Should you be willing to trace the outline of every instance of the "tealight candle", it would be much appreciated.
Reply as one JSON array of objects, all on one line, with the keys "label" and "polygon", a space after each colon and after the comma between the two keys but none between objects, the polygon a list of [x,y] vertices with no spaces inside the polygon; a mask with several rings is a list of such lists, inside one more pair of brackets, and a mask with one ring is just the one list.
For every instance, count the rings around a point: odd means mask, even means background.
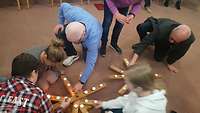
[{"label": "tealight candle", "polygon": [[60,98],[60,96],[57,96],[56,99],[59,100]]},{"label": "tealight candle", "polygon": [[95,89],[96,91],[96,87],[92,87],[93,92]]},{"label": "tealight candle", "polygon": [[79,106],[82,108],[85,106],[82,104]]},{"label": "tealight candle", "polygon": [[78,108],[78,104],[74,104],[74,107],[77,108]]},{"label": "tealight candle", "polygon": [[103,87],[103,84],[98,85],[101,87]]},{"label": "tealight candle", "polygon": [[157,77],[160,75],[156,74],[154,75]]},{"label": "tealight candle", "polygon": [[96,100],[94,100],[94,103],[97,104],[99,102]]},{"label": "tealight candle", "polygon": [[88,91],[86,90],[85,89],[84,94],[88,94]]},{"label": "tealight candle", "polygon": [[65,77],[62,79],[66,81],[68,79]]},{"label": "tealight candle", "polygon": [[51,98],[51,96],[49,95],[46,96],[49,98]]},{"label": "tealight candle", "polygon": [[89,103],[88,99],[85,99],[86,104],[88,101]]}]

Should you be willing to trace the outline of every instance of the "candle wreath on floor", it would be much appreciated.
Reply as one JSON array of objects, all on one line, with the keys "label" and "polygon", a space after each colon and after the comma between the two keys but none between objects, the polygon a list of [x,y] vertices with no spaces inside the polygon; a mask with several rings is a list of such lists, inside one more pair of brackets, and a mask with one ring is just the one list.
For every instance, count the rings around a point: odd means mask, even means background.
[{"label": "candle wreath on floor", "polygon": [[[60,106],[62,101],[63,101],[70,98],[70,105],[67,110],[71,113],[89,113],[90,110],[95,107],[95,105],[99,102],[96,100],[88,100],[86,97],[106,87],[106,84],[104,83],[100,84],[89,89],[85,90],[81,92],[73,92],[73,89],[69,80],[63,74],[61,77],[62,81],[63,80],[66,91],[71,95],[69,96],[63,96],[47,95],[47,96],[51,101],[55,102],[54,106],[52,111],[55,112]],[[112,75],[111,74],[110,79],[115,80],[124,80],[126,76],[124,72],[126,72],[125,71],[111,64],[109,68],[113,71],[118,73],[118,75]],[[128,87],[125,83],[118,91],[119,95],[123,95],[128,91]],[[123,59],[123,62],[126,68],[127,70],[128,68],[129,63],[127,59]],[[161,79],[161,75],[157,74],[155,74],[155,77],[159,79],[160,77]]]},{"label": "candle wreath on floor", "polygon": [[[112,75],[111,74],[110,79],[117,80],[124,80],[126,76],[124,73],[125,71],[113,65],[109,65],[111,66],[109,68],[113,71],[118,73],[119,74]],[[128,90],[128,86],[125,84],[118,90],[118,94],[120,95],[124,95]],[[129,63],[128,59],[124,58],[126,59],[123,59],[123,62],[127,70],[128,68]],[[157,74],[155,74],[155,78],[158,79],[162,78],[161,77],[161,75]]]},{"label": "candle wreath on floor", "polygon": [[73,92],[73,89],[69,81],[66,77],[62,75],[61,78],[63,80],[64,84],[65,87],[67,92],[69,92],[70,96],[63,96],[47,95],[47,96],[51,101],[55,102],[54,106],[52,111],[55,112],[60,106],[62,101],[63,101],[70,98],[71,102],[70,100],[70,105],[68,109],[67,110],[72,113],[89,113],[89,109],[90,110],[99,102],[96,100],[88,100],[86,97],[106,87],[106,84],[104,83],[100,84],[96,86],[93,86],[92,88],[85,90],[81,92]]},{"label": "candle wreath on floor", "polygon": [[[123,80],[125,77],[124,73],[125,71],[113,65],[109,65],[111,66],[109,68],[113,71],[118,73],[120,75],[115,74],[117,75],[112,75],[111,74],[110,79],[119,80]],[[119,95],[121,95],[125,94],[128,90],[128,88],[126,84],[122,86],[123,87],[118,90]],[[125,59],[127,58],[123,59],[124,64],[127,69],[129,64],[129,63],[127,59]]]}]

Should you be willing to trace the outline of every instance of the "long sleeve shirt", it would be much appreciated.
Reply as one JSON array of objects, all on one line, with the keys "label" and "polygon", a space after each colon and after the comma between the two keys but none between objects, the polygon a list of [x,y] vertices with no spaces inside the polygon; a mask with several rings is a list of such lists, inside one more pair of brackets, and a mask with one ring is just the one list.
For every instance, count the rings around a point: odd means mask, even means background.
[{"label": "long sleeve shirt", "polygon": [[166,59],[168,64],[172,64],[178,60],[183,56],[184,56],[186,52],[187,52],[191,45],[195,40],[194,34],[192,32],[189,38],[182,42],[177,44],[173,44],[169,42],[169,37],[172,30],[176,27],[180,25],[181,24],[177,22],[169,19],[163,18],[157,19],[150,17],[144,22],[151,22],[153,26],[153,32],[152,32],[144,37],[143,37],[142,41],[134,45],[133,44],[134,53],[138,54],[138,55],[142,54],[146,47],[154,43],[156,52],[160,52],[158,54],[162,55],[162,57],[167,57],[167,59]]},{"label": "long sleeve shirt", "polygon": [[75,22],[73,21],[84,23],[84,24],[86,27],[86,32],[84,40],[82,43],[82,47],[87,48],[86,65],[86,67],[80,79],[81,82],[84,83],[87,81],[92,72],[96,62],[98,54],[98,49],[100,46],[100,41],[102,33],[102,27],[99,21],[93,16],[85,10],[79,7],[73,6],[67,3],[62,3],[59,9],[59,23],[62,24],[66,23]]},{"label": "long sleeve shirt", "polygon": [[131,9],[129,13],[136,14],[141,7],[141,2],[142,0],[139,2],[135,2],[138,0],[106,0],[106,2],[109,8],[114,15],[117,11],[118,13],[118,8],[122,8],[129,7],[130,5]]},{"label": "long sleeve shirt", "polygon": [[30,81],[23,77],[12,77],[12,78],[6,81],[0,83],[0,111],[4,113],[51,113],[53,107],[51,102],[48,98],[46,94],[38,87],[35,85]]},{"label": "long sleeve shirt", "polygon": [[154,90],[152,94],[148,96],[140,97],[139,98],[135,92],[130,92],[129,94],[122,96],[115,98],[117,99],[111,99],[113,100],[106,101],[102,103],[102,108],[105,109],[122,109],[122,112],[125,113],[166,113],[166,110],[167,100],[165,96],[165,91],[163,90]]}]

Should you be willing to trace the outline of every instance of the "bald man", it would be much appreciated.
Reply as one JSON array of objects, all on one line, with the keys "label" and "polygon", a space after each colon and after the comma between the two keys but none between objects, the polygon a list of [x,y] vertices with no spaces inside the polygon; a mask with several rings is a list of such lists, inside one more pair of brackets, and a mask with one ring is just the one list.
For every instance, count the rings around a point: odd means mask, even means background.
[{"label": "bald man", "polygon": [[140,37],[140,42],[132,46],[134,53],[129,65],[130,66],[134,65],[139,57],[143,52],[147,46],[152,45],[156,46],[155,47],[154,55],[154,59],[159,62],[162,61],[166,61],[166,65],[170,71],[176,73],[179,71],[173,65],[176,61],[183,57],[190,47],[191,45],[195,40],[195,38],[190,28],[186,25],[181,24],[173,20],[165,18],[159,18],[157,19],[153,17],[150,17],[144,21],[144,23],[139,24],[137,27],[137,31]]},{"label": "bald man", "polygon": [[82,8],[68,4],[69,3],[62,3],[58,11],[59,11],[58,17],[59,21],[59,23],[55,26],[54,31],[58,38],[59,38],[63,39],[64,43],[64,49],[68,57],[68,58],[64,60],[63,64],[66,66],[70,65],[79,58],[79,57],[76,50],[73,45],[74,44],[81,44],[83,48],[83,57],[86,64],[86,66],[83,72],[81,77],[80,77],[78,82],[76,83],[74,87],[75,91],[80,91],[86,83],[92,73],[93,70],[98,56],[98,49],[100,46],[101,37],[102,33],[102,27],[99,21],[92,15],[88,12]]}]

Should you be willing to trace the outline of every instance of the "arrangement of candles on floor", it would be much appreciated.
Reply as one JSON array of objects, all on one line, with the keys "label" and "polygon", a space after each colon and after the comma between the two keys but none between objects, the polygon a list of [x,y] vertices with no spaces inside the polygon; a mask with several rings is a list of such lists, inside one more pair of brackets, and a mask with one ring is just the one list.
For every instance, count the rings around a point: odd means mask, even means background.
[{"label": "arrangement of candles on floor", "polygon": [[[98,102],[97,100],[90,100],[86,99],[87,96],[92,94],[106,87],[106,84],[104,83],[100,84],[96,86],[93,86],[92,88],[85,90],[82,92],[73,92],[72,86],[71,85],[67,78],[63,76],[61,76],[62,81],[63,79],[64,85],[66,89],[69,93],[70,95],[69,97],[67,96],[61,96],[47,95],[47,97],[51,100],[55,102],[57,102],[56,105],[56,107],[59,107],[59,104],[63,101],[67,99],[70,98],[71,101],[69,102],[71,103],[70,107],[71,113],[89,113],[89,110],[93,108]],[[53,110],[56,110],[58,108],[53,108]],[[56,111],[54,111],[52,111],[54,112]]]},{"label": "arrangement of candles on floor", "polygon": [[[119,73],[115,75],[111,75],[110,78],[110,79],[119,80],[124,80],[126,76],[125,74],[124,76],[124,73],[125,71],[113,65],[109,65],[111,66],[109,68],[113,71]],[[126,84],[124,85],[118,90],[118,94],[120,95],[124,95],[128,90],[128,86]],[[126,59],[123,59],[123,62],[127,70],[128,68],[129,63],[128,59],[124,58]],[[158,79],[162,77],[161,75],[157,74],[155,74],[155,78]]]},{"label": "arrangement of candles on floor", "polygon": [[[122,80],[121,79],[123,80],[125,77],[124,72],[125,71],[113,65],[109,65],[111,66],[109,68],[113,71],[118,73],[118,75],[116,74],[117,75],[112,75],[111,74],[110,79],[118,80]],[[125,94],[128,90],[128,88],[126,84],[123,86],[121,86],[123,87],[119,89],[118,92],[121,96],[122,95]],[[123,61],[126,67],[128,67],[129,62],[128,61],[127,59],[123,59]]]}]

